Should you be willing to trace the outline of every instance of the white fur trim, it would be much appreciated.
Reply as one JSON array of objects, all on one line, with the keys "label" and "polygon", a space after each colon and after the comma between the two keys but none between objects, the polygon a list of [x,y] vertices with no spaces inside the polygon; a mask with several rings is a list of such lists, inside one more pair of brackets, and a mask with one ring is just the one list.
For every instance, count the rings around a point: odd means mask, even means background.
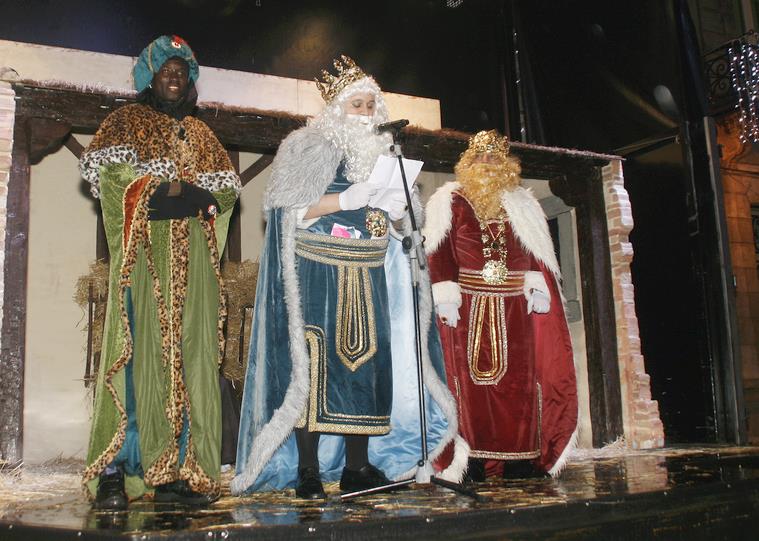
[{"label": "white fur trim", "polygon": [[422,232],[425,242],[425,248],[429,254],[434,253],[447,236],[452,226],[452,204],[453,192],[461,185],[457,182],[448,182],[437,189],[435,193],[430,197],[425,210],[426,222]]},{"label": "white fur trim", "polygon": [[566,466],[570,455],[577,446],[579,435],[578,427],[576,425],[575,429],[566,446],[552,468],[547,472],[551,477],[555,478],[560,475],[563,470]]},{"label": "white fur trim", "polygon": [[432,292],[434,301],[436,306],[444,303],[455,304],[457,308],[460,308],[462,303],[461,289],[459,283],[452,281],[443,281],[432,284]]},{"label": "white fur trim", "polygon": [[470,452],[470,448],[467,442],[460,435],[456,435],[454,443],[454,457],[450,465],[446,469],[442,471],[438,477],[444,480],[456,483],[460,483],[468,466],[468,461]]},{"label": "white fur trim", "polygon": [[556,278],[560,280],[560,270],[553,245],[544,211],[530,189],[518,187],[514,190],[504,191],[501,199],[502,205],[506,212],[515,235],[525,249],[541,262],[553,273]]},{"label": "white fur trim", "polygon": [[294,131],[283,140],[271,165],[271,173],[264,197],[264,210],[280,207],[291,208],[301,208],[310,206],[319,200],[335,177],[337,169],[343,156],[341,151],[331,143],[316,129],[309,126]]},{"label": "white fur trim", "polygon": [[309,374],[310,361],[303,330],[305,326],[301,310],[301,300],[296,266],[295,245],[295,231],[297,220],[297,210],[291,209],[285,212],[282,222],[283,229],[281,254],[283,270],[283,279],[285,290],[285,299],[287,306],[292,364],[291,379],[282,404],[273,414],[269,421],[256,436],[249,453],[245,471],[235,476],[230,485],[230,492],[237,495],[241,494],[253,484],[274,453],[284,442],[301,416],[306,406],[310,383]]}]

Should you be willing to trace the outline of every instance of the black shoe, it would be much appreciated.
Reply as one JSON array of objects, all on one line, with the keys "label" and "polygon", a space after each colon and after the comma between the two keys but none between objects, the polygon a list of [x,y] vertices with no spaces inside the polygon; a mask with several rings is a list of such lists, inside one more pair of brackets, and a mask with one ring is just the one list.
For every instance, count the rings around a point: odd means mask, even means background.
[{"label": "black shoe", "polygon": [[154,501],[159,502],[167,502],[178,503],[188,505],[208,505],[217,500],[219,496],[214,494],[206,494],[193,491],[189,486],[186,480],[178,480],[174,482],[156,486],[155,490]]},{"label": "black shoe", "polygon": [[483,459],[474,458],[470,458],[468,462],[468,466],[465,479],[470,482],[475,482],[477,483],[486,481],[486,474],[485,463]]},{"label": "black shoe", "polygon": [[97,493],[94,504],[95,509],[118,511],[127,509],[128,501],[124,487],[124,479],[122,470],[109,474],[101,474],[99,481]]},{"label": "black shoe", "polygon": [[303,499],[326,499],[326,494],[324,491],[319,472],[316,468],[310,467],[299,468],[298,477],[298,483],[295,492],[297,497]]},{"label": "black shoe", "polygon": [[532,460],[517,460],[513,461],[504,461],[504,468],[502,477],[505,479],[519,479],[542,478],[547,477],[547,474],[537,468]]},{"label": "black shoe", "polygon": [[382,471],[368,463],[360,469],[356,471],[345,468],[343,470],[340,483],[340,489],[344,492],[354,492],[368,489],[390,484],[391,482]]}]

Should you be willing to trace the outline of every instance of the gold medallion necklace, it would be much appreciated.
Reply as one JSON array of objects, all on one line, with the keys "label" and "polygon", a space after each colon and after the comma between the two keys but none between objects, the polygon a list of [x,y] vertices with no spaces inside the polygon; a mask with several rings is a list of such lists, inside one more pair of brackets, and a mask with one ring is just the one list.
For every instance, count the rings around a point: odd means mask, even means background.
[{"label": "gold medallion necklace", "polygon": [[[487,221],[477,218],[480,224],[483,256],[486,261],[482,271],[482,276],[485,282],[489,284],[498,285],[504,284],[508,277],[508,270],[506,262],[508,253],[505,236],[506,228],[505,224],[506,218],[506,213],[502,209],[496,219],[498,222],[495,234],[494,235]],[[498,259],[490,259],[495,255]]]}]

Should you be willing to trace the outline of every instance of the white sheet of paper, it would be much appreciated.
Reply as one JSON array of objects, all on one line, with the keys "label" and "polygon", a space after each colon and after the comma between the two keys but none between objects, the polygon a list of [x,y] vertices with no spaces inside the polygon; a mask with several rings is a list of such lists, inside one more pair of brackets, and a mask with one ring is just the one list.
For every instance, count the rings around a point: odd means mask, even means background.
[{"label": "white sheet of paper", "polygon": [[[397,157],[385,156],[383,155],[378,158],[373,169],[368,182],[380,186],[380,190],[375,194],[369,202],[369,207],[379,208],[383,208],[383,204],[397,192],[403,193],[403,183],[400,168]],[[412,189],[423,165],[422,161],[414,160],[403,158],[403,163],[407,181],[409,184],[409,189]]]}]

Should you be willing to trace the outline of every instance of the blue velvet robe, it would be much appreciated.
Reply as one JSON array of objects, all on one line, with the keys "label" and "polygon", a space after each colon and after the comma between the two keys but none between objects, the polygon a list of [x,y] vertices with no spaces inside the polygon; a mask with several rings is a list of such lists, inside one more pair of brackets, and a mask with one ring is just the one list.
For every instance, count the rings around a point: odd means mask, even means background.
[{"label": "blue velvet robe", "polygon": [[[384,266],[373,270],[372,281],[380,346],[375,358],[360,368],[372,368],[372,363],[380,366],[365,381],[373,389],[370,393],[350,395],[353,401],[341,402],[342,408],[390,414],[390,431],[386,435],[369,438],[369,460],[392,478],[410,477],[421,454],[421,445],[413,320],[413,304],[409,261],[398,240],[390,237]],[[264,250],[261,257],[249,355],[242,409],[237,458],[237,474],[245,472],[251,448],[257,433],[283,403],[290,381],[291,364],[288,329],[283,323],[288,318],[281,277],[283,270],[280,256],[283,208],[269,211]],[[297,481],[298,450],[292,433],[279,448],[247,491],[281,489],[294,486]],[[316,317],[326,317],[334,323],[334,292],[328,293],[319,284],[325,265],[298,258],[298,272],[302,295],[316,299],[315,303],[303,302],[304,321],[308,324]],[[325,482],[338,480],[344,465],[344,444],[342,436],[322,434],[319,445],[320,471]],[[330,232],[333,222],[362,229],[366,239],[370,236],[364,225],[365,208],[357,211],[344,211],[323,217],[307,230],[316,233]],[[440,444],[449,424],[439,406],[426,391],[428,447],[433,448]],[[428,348],[435,373],[444,382],[443,358],[437,328],[429,323]],[[348,181],[338,178],[327,191],[345,189]],[[357,379],[364,375],[341,370],[342,380]],[[392,373],[382,368],[392,368]]]}]

